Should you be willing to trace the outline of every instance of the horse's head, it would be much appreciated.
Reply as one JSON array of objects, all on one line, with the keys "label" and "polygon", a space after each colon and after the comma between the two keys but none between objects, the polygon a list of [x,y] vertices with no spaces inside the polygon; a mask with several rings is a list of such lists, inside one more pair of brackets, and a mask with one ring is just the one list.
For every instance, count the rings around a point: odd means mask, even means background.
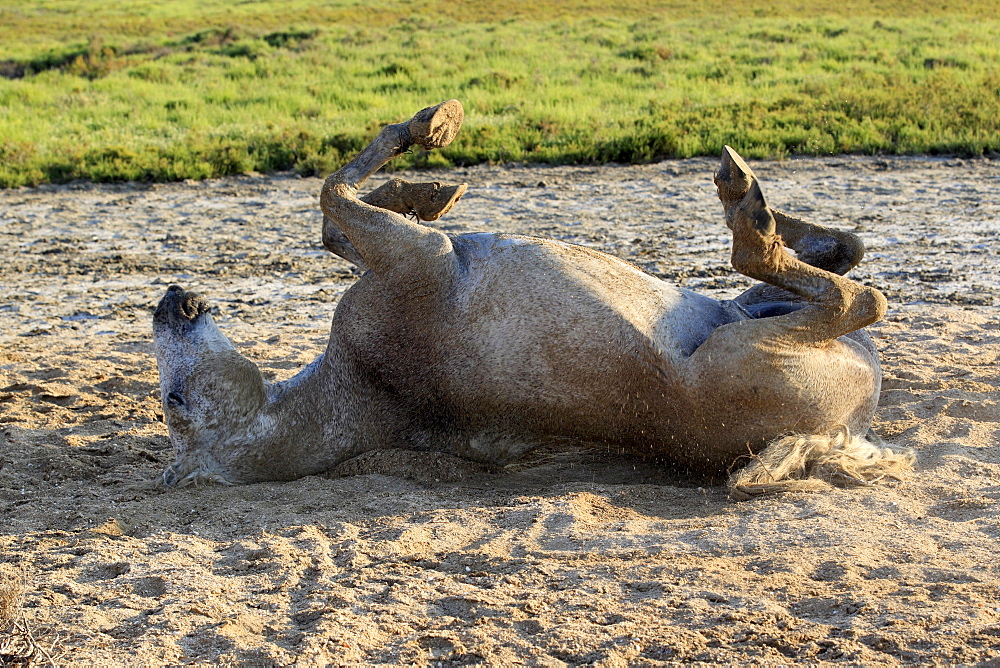
[{"label": "horse's head", "polygon": [[214,323],[208,303],[196,294],[172,285],[156,307],[153,320],[154,339],[164,414],[177,459],[163,474],[164,483],[170,486],[187,484],[201,480],[228,482],[224,459],[228,460],[253,436],[266,427],[261,411],[266,401],[266,386],[258,368],[240,354]]}]

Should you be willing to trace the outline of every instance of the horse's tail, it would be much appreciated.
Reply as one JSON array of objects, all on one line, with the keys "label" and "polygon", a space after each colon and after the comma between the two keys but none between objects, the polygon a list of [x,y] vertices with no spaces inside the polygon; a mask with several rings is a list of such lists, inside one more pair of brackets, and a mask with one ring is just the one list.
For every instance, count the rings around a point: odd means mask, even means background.
[{"label": "horse's tail", "polygon": [[837,486],[866,486],[886,478],[901,480],[904,474],[913,469],[917,457],[912,450],[876,445],[861,437],[851,435],[847,427],[843,426],[826,435],[790,435],[778,438],[753,457],[750,464],[731,475],[728,481],[731,499],[742,501],[761,495],[790,491],[815,491]]}]

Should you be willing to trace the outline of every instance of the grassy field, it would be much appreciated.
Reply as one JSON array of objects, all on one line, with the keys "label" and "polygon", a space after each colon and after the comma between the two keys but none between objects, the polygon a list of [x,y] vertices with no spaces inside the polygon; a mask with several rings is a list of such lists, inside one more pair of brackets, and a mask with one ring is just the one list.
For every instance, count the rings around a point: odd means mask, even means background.
[{"label": "grassy field", "polygon": [[749,157],[861,152],[981,154],[1000,151],[1000,24],[994,0],[986,2],[774,2],[632,2],[627,9],[592,0],[381,2],[376,9],[356,0],[7,0],[0,8],[0,187],[72,180],[169,180],[282,169],[314,174],[333,170],[385,123],[400,120],[421,107],[455,96],[465,103],[468,120],[458,140],[443,152],[413,154],[401,167],[515,161],[578,163],[633,162],[716,153],[727,142]]}]

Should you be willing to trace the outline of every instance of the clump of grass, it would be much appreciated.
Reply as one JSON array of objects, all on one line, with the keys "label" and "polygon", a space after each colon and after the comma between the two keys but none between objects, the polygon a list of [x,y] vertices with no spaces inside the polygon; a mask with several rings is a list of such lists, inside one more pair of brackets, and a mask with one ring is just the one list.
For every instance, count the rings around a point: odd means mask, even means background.
[{"label": "clump of grass", "polygon": [[23,574],[5,568],[0,570],[0,665],[29,666],[37,654],[37,647],[27,630],[27,625],[23,621],[23,597],[24,591]]},{"label": "clump of grass", "polygon": [[680,7],[650,0],[616,8],[590,2],[491,3],[432,0],[418,8],[390,0],[362,17],[356,5],[316,0],[268,0],[231,6],[224,12],[209,4],[63,0],[56,11],[43,2],[0,11],[0,38],[8,58],[0,63],[0,187],[84,179],[158,181],[288,169],[319,175],[334,169],[384,125],[405,118],[423,106],[456,96],[466,105],[466,124],[457,141],[442,152],[414,153],[396,167],[427,167],[514,161],[561,163],[646,162],[662,158],[715,154],[724,143],[753,158],[845,153],[954,153],[971,156],[1000,151],[1000,23],[988,2],[971,1],[956,9],[918,0],[883,3],[771,3],[765,8],[709,0]]},{"label": "clump of grass", "polygon": [[21,615],[24,591],[23,574],[8,568],[0,568],[0,633],[5,632],[12,628]]},{"label": "clump of grass", "polygon": [[42,659],[50,665],[56,665],[51,653],[38,642],[29,624],[24,611],[25,576],[24,572],[4,564],[0,564],[0,666],[19,666],[28,667]]}]

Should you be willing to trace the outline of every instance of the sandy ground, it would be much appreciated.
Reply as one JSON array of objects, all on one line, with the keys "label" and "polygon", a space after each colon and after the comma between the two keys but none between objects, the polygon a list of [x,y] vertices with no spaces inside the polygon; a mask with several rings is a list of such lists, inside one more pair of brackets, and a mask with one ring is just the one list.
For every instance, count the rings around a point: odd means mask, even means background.
[{"label": "sandy ground", "polygon": [[[1000,244],[1000,162],[946,159],[836,158],[754,164],[772,204],[819,222],[856,230],[870,250],[855,276],[882,289],[891,300],[889,316],[871,329],[882,351],[886,378],[874,429],[886,440],[918,451],[920,469],[904,483],[732,503],[721,486],[681,477],[654,462],[565,450],[535,453],[505,470],[485,470],[441,457],[393,452],[364,457],[334,472],[289,483],[162,490],[151,484],[173,457],[161,414],[150,330],[151,309],[171,282],[199,290],[214,301],[220,326],[271,378],[286,379],[322,351],[334,305],[355,277],[349,265],[321,249],[318,180],[282,175],[163,185],[79,185],[0,191],[0,581],[24,578],[24,618],[45,650],[61,663],[339,663],[652,665],[673,662],[910,664],[995,662],[1000,654],[1000,345],[997,250]],[[447,231],[510,231],[557,237],[614,253],[663,278],[720,297],[731,297],[750,284],[727,264],[729,240],[710,178],[716,161],[692,160],[636,167],[566,168],[476,167],[433,177],[471,183],[468,195],[441,224]]]}]

